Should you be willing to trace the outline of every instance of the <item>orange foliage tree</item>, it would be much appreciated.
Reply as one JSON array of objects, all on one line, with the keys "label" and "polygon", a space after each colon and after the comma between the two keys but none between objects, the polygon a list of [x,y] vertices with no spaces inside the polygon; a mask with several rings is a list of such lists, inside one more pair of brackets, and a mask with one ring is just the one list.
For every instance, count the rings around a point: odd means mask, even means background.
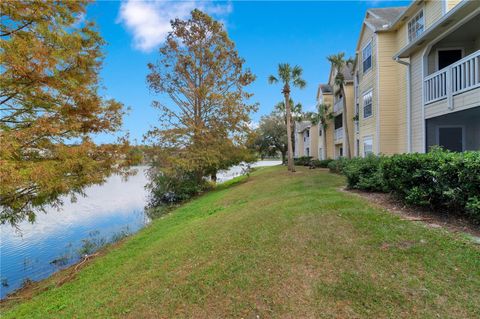
[{"label": "orange foliage tree", "polygon": [[81,193],[84,186],[103,182],[108,175],[125,170],[128,165],[128,145],[123,138],[117,144],[97,145],[92,141],[92,134],[115,132],[120,128],[124,111],[122,104],[114,100],[104,100],[98,93],[100,84],[99,73],[102,63],[102,46],[104,42],[92,22],[80,21],[79,17],[84,17],[87,1],[1,1],[0,6],[1,17],[0,34],[0,59],[1,63],[0,96],[0,197],[1,212],[0,222],[15,224],[25,219],[34,221],[36,212],[44,210],[46,205],[59,205],[61,195]]},{"label": "orange foliage tree", "polygon": [[239,56],[234,43],[229,37],[221,24],[199,10],[193,10],[188,20],[177,19],[171,22],[172,30],[167,37],[166,42],[159,50],[160,58],[156,64],[149,64],[150,73],[147,78],[150,88],[165,98],[153,102],[153,106],[161,110],[160,126],[153,129],[146,136],[159,150],[157,162],[164,172],[173,171],[189,172],[199,180],[208,175],[215,177],[217,171],[250,158],[251,153],[246,146],[249,131],[250,113],[256,110],[256,105],[245,102],[252,96],[244,88],[254,81],[255,77],[250,71],[244,69],[244,60]]}]

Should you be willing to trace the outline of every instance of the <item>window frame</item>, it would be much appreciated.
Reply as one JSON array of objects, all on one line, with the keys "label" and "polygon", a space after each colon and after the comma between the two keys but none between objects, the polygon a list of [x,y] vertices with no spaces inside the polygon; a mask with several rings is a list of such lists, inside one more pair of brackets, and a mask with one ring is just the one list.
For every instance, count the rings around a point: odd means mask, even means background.
[{"label": "window frame", "polygon": [[[370,89],[366,91],[362,94],[362,118],[364,119],[368,119],[372,117],[373,117],[373,89]],[[369,94],[371,94],[371,109],[370,114],[369,116],[365,116],[365,96]]]},{"label": "window frame", "polygon": [[[362,53],[362,74],[364,75],[370,71],[371,69],[372,71],[373,63],[373,57],[372,59],[373,54],[372,43],[372,39],[370,39],[362,48],[361,55]],[[369,68],[365,70],[364,65],[366,59],[364,59],[364,50],[368,47],[366,46],[370,46],[370,57],[369,55],[370,60],[370,64]]]},{"label": "window frame", "polygon": [[[426,28],[426,20],[424,8],[422,8],[412,16],[413,17],[409,19],[407,23],[407,43],[411,43],[415,41],[417,39],[425,32]],[[419,15],[422,14],[423,24],[423,28],[422,32],[411,39],[410,38],[410,25],[412,21],[416,19],[418,15]]]},{"label": "window frame", "polygon": [[[373,136],[371,135],[367,135],[369,136],[364,136],[362,139],[362,144],[363,148],[362,157],[366,157],[371,154],[374,154],[373,149]],[[371,143],[371,152],[370,152],[367,154],[365,150],[366,149],[365,146],[367,141],[370,141]]]}]

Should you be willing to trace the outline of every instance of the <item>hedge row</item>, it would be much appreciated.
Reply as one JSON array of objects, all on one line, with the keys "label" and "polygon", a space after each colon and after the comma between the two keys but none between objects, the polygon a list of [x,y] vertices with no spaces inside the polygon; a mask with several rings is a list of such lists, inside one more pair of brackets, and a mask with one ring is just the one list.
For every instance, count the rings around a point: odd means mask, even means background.
[{"label": "hedge row", "polygon": [[330,162],[328,166],[332,172],[344,174],[347,179],[348,187],[361,190],[387,192],[393,193],[402,199],[408,204],[428,207],[437,210],[441,210],[467,216],[480,222],[480,152],[471,152],[455,153],[436,149],[426,154],[402,154],[390,156],[371,156],[364,158],[341,159]]},{"label": "hedge row", "polygon": [[332,159],[328,159],[324,160],[313,159],[312,157],[302,156],[304,157],[299,157],[294,159],[294,164],[298,166],[308,166],[314,168],[328,168],[328,164],[333,161]]}]

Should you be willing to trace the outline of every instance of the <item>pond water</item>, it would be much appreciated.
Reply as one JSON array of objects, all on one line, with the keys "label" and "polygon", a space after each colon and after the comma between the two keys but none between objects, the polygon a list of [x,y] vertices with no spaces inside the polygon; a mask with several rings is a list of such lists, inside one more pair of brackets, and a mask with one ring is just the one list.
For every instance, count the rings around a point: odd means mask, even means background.
[{"label": "pond water", "polygon": [[[4,298],[9,293],[21,287],[23,283],[29,280],[35,281],[43,279],[55,272],[68,266],[80,260],[82,255],[92,253],[98,248],[108,242],[116,241],[126,235],[134,233],[146,225],[150,221],[144,210],[148,196],[145,186],[148,181],[145,172],[148,167],[138,167],[136,175],[129,177],[127,181],[118,176],[111,176],[105,184],[93,186],[86,189],[84,197],[79,196],[77,201],[73,203],[67,198],[60,210],[54,209],[48,209],[46,214],[38,213],[36,222],[32,224],[25,222],[20,224],[18,230],[7,225],[0,225],[0,298]],[[243,169],[240,165],[218,173],[218,182],[223,182],[243,174]],[[254,167],[278,165],[280,161],[260,161],[250,166]]]}]

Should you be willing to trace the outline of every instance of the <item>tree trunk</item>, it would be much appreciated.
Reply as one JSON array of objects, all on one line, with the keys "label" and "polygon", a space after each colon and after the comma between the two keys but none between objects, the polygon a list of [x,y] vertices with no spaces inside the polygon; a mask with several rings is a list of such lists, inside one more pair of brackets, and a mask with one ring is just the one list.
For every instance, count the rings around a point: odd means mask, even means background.
[{"label": "tree trunk", "polygon": [[348,121],[347,106],[346,104],[347,102],[345,94],[344,86],[342,84],[340,88],[341,89],[341,93],[343,97],[343,116],[344,136],[344,149],[345,147],[344,153],[346,158],[351,158],[350,147],[350,140],[348,126]]},{"label": "tree trunk", "polygon": [[285,102],[287,117],[287,139],[288,153],[287,151],[288,157],[288,170],[292,172],[295,172],[294,164],[293,159],[293,154],[292,137],[291,116],[291,112],[289,100],[289,95],[290,91],[288,86],[284,87]]}]

